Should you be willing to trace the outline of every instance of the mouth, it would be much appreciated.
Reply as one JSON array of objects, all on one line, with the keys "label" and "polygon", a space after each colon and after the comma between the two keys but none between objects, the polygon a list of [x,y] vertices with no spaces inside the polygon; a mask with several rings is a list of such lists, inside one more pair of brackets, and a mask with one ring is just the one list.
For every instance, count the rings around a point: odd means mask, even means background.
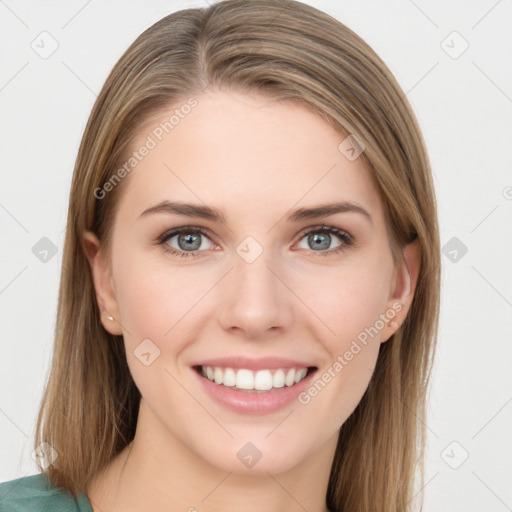
[{"label": "mouth", "polygon": [[206,379],[219,386],[243,393],[253,393],[255,394],[276,392],[283,388],[292,388],[308,377],[317,370],[317,366],[300,366],[277,368],[272,368],[253,370],[246,368],[239,368],[215,366],[203,365],[196,365],[192,367],[202,378]]}]

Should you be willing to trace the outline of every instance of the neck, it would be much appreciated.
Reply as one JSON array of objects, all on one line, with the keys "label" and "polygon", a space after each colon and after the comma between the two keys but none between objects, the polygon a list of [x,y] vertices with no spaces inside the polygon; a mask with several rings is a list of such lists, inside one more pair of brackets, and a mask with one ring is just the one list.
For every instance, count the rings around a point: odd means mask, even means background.
[{"label": "neck", "polygon": [[328,512],[325,501],[330,471],[338,436],[333,437],[321,448],[294,467],[284,472],[259,471],[242,474],[234,471],[225,471],[210,464],[188,447],[183,445],[167,428],[157,424],[142,400],[135,438],[101,473],[97,474],[86,491],[94,512],[138,512],[149,510],[156,512],[179,510],[190,512],[233,512],[241,510],[245,512],[268,511],[293,512],[306,510],[310,512]]}]

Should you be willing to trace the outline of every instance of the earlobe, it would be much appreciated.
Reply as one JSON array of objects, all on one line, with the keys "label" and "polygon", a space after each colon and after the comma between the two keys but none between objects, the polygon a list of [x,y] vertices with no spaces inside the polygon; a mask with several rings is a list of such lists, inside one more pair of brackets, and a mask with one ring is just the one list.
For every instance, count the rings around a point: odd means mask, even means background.
[{"label": "earlobe", "polygon": [[395,277],[392,283],[391,291],[387,306],[387,311],[394,311],[393,317],[387,324],[381,335],[381,342],[387,341],[400,327],[406,318],[414,297],[420,269],[421,265],[421,252],[418,237],[403,248],[403,261],[395,272]]},{"label": "earlobe", "polygon": [[88,259],[96,295],[97,301],[100,307],[99,315],[103,326],[108,332],[114,335],[118,335],[122,334],[121,325],[119,321],[119,312],[114,290],[112,284],[111,270],[100,247],[100,242],[94,233],[88,231],[83,234],[82,241],[82,247]]}]

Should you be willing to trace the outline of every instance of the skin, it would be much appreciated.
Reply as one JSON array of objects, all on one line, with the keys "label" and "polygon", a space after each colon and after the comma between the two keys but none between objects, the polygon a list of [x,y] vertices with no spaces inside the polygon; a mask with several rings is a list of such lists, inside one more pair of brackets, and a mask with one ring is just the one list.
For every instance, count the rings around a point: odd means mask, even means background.
[{"label": "skin", "polygon": [[[95,512],[193,510],[224,511],[326,511],[325,496],[339,429],[361,400],[374,370],[380,344],[386,342],[403,321],[412,302],[421,258],[416,241],[404,249],[405,264],[394,266],[387,236],[383,205],[361,157],[351,162],[337,149],[344,138],[316,114],[298,104],[217,90],[198,97],[198,105],[141,161],[125,180],[113,229],[111,253],[105,254],[93,233],[84,233],[83,244],[91,265],[103,326],[113,334],[123,334],[130,371],[142,395],[136,438],[94,480],[87,492]],[[399,301],[403,308],[388,324],[305,406],[295,401],[280,411],[261,415],[243,415],[224,408],[206,394],[190,366],[201,359],[230,355],[290,357],[311,362],[323,373],[350,347],[353,339]],[[204,227],[212,235],[203,239],[198,258],[173,256],[154,241],[168,230],[183,226]],[[222,209],[228,224],[162,213],[139,218],[140,213],[163,200],[180,200]],[[295,223],[284,220],[290,210],[344,200],[358,204],[370,213],[372,221],[352,211]],[[358,242],[336,254],[320,255],[344,243],[333,234],[328,249],[316,250],[301,231],[324,224],[348,231]],[[263,247],[263,253],[250,265],[236,253],[237,246],[250,235]],[[133,150],[141,146],[156,125],[168,119],[174,108],[147,119],[133,142]],[[161,354],[147,367],[134,355],[134,349],[147,337],[159,348]],[[263,456],[252,468],[245,467],[235,455],[246,442],[255,444]],[[166,244],[180,249],[176,236]]]}]

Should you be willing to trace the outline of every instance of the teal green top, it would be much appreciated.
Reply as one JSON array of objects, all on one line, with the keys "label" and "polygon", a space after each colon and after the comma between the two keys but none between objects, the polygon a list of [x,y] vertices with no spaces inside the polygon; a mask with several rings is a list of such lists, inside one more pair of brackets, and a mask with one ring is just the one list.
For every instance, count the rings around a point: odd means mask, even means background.
[{"label": "teal green top", "polygon": [[93,512],[91,505],[86,495],[82,492],[75,501],[72,495],[63,489],[54,487],[49,482],[44,474],[39,474],[28,476],[5,482],[0,484],[0,512],[43,512],[47,511],[56,512]]}]

